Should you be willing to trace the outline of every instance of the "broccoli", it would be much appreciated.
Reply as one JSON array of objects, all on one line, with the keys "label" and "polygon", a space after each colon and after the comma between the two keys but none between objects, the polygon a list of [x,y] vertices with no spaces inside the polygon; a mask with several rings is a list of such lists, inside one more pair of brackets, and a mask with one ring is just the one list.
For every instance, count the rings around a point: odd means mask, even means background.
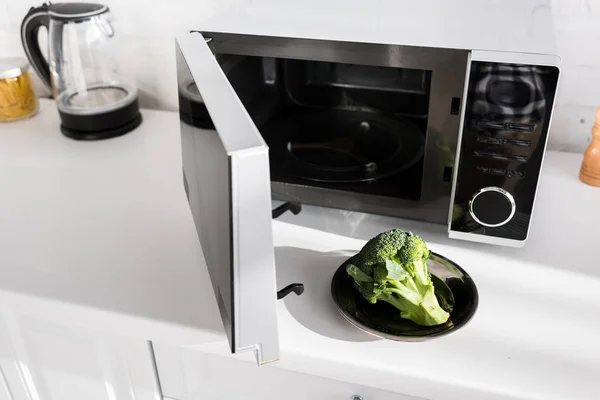
[{"label": "broccoli", "polygon": [[355,263],[347,266],[346,271],[353,278],[356,289],[369,303],[374,304],[379,300],[387,302],[400,310],[402,318],[409,319],[420,325],[429,326],[441,324],[448,320],[449,314],[441,308],[435,295],[434,287],[427,269],[427,263],[430,253],[424,240],[419,236],[398,229],[394,229],[380,234],[367,242],[355,259]]}]

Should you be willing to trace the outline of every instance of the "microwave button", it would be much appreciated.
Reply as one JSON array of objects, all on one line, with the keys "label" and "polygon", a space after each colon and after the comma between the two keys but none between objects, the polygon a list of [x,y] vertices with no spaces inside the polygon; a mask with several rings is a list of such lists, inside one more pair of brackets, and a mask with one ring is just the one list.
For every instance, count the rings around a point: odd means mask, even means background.
[{"label": "microwave button", "polygon": [[525,147],[530,147],[531,145],[531,141],[526,140],[510,139],[503,139],[503,142],[508,145],[511,145]]},{"label": "microwave button", "polygon": [[476,140],[476,141],[480,143],[491,144],[499,145],[503,143],[501,138],[488,137],[484,136],[478,136]]},{"label": "microwave button", "polygon": [[503,169],[494,168],[490,168],[489,171],[490,174],[495,175],[507,175],[507,170]]},{"label": "microwave button", "polygon": [[474,151],[473,154],[475,157],[491,159],[502,161],[517,161],[524,162],[528,161],[528,157],[524,156],[515,155],[509,154],[503,154],[491,152],[479,151]]},{"label": "microwave button", "polygon": [[509,159],[505,156],[501,154],[496,153],[479,151],[475,151],[473,154],[477,157],[482,158],[486,158],[491,159],[505,161]]},{"label": "microwave button", "polygon": [[482,128],[487,129],[498,130],[502,130],[507,128],[507,124],[503,123],[504,122],[490,121],[478,121],[477,125]]},{"label": "microwave button", "polygon": [[505,174],[509,177],[516,177],[521,178],[525,176],[525,173],[521,171],[511,170],[507,170]]},{"label": "microwave button", "polygon": [[509,123],[508,125],[508,129],[515,131],[532,132],[534,131],[536,126],[535,124],[515,123]]},{"label": "microwave button", "polygon": [[469,203],[468,209],[471,216],[476,222],[485,227],[498,227],[506,224],[512,219],[516,211],[516,204],[513,196],[508,192],[501,188],[492,186],[483,188],[473,195]]}]

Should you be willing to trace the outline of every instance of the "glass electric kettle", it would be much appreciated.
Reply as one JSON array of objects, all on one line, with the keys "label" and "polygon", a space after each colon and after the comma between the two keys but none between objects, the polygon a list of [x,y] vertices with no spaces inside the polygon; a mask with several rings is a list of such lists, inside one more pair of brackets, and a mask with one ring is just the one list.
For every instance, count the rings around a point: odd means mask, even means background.
[{"label": "glass electric kettle", "polygon": [[[110,19],[109,9],[106,5],[87,3],[64,3],[54,4],[46,3],[39,7],[31,8],[22,22],[21,35],[23,45],[30,62],[42,80],[52,91],[57,104],[61,121],[61,129],[64,135],[75,139],[88,140],[102,139],[122,135],[137,127],[142,121],[138,103],[137,89],[118,76],[115,63],[111,56],[114,44],[114,32]],[[48,28],[48,61],[42,54],[38,40],[38,32],[41,26]]]}]

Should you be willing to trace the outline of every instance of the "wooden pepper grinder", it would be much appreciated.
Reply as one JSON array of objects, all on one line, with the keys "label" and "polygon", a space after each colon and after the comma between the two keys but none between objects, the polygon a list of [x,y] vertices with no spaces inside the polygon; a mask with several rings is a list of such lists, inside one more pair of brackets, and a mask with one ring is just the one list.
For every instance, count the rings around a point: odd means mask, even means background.
[{"label": "wooden pepper grinder", "polygon": [[592,140],[585,152],[581,168],[579,177],[581,181],[587,184],[600,187],[600,106],[597,110],[594,125],[592,129]]}]

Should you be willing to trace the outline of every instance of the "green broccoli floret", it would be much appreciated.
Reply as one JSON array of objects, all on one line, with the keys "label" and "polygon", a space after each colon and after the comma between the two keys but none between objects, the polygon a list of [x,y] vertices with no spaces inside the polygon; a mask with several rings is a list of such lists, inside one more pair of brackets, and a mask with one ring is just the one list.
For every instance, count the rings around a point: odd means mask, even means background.
[{"label": "green broccoli floret", "polygon": [[368,267],[378,264],[385,264],[385,261],[395,256],[399,248],[403,247],[405,238],[404,232],[400,230],[391,230],[378,235],[367,242],[359,254],[358,261],[366,270],[371,275],[371,271]]},{"label": "green broccoli floret", "polygon": [[449,314],[441,308],[436,298],[433,284],[427,268],[427,263],[430,253],[424,240],[420,237],[409,232],[395,229],[380,234],[367,242],[356,259],[356,265],[349,265],[346,270],[349,275],[354,279],[355,286],[365,299],[374,305],[380,299],[400,309],[402,318],[410,319],[420,325],[431,326],[441,324],[448,320]]}]

